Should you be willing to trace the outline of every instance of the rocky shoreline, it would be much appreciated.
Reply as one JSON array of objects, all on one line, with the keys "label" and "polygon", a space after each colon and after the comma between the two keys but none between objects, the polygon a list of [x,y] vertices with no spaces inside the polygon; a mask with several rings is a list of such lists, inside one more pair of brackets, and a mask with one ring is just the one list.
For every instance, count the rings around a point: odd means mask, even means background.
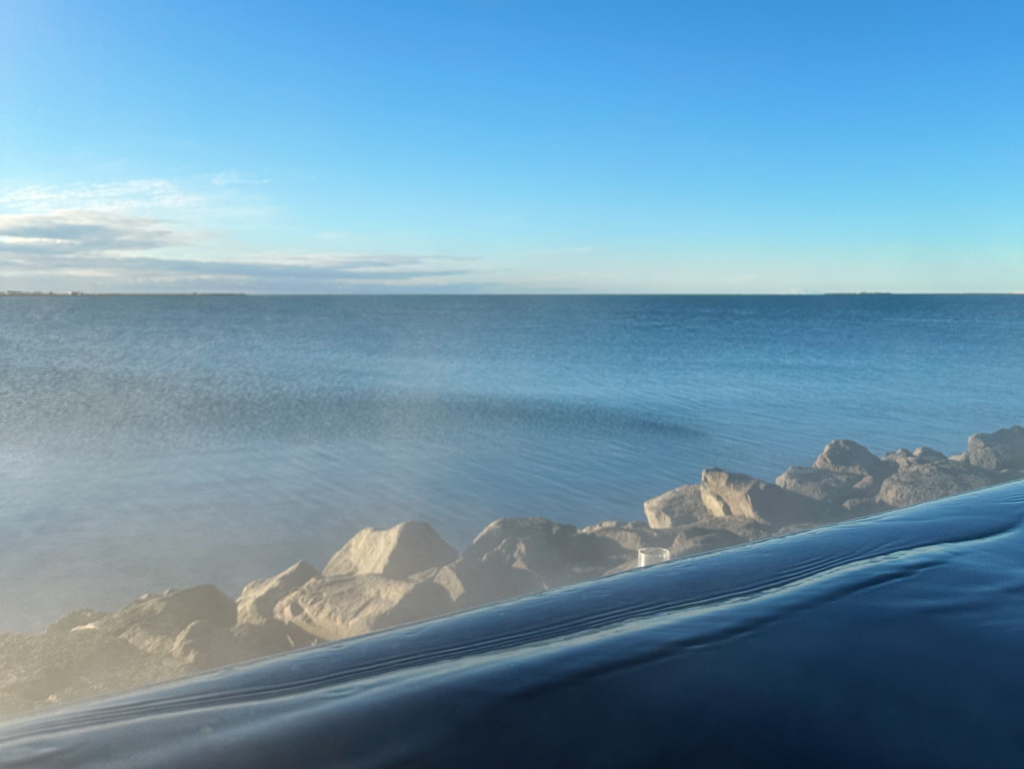
[{"label": "rocky shoreline", "polygon": [[904,507],[1024,477],[1024,427],[1016,426],[970,436],[966,452],[949,458],[930,448],[900,449],[879,457],[850,439],[830,442],[810,467],[790,467],[772,483],[718,468],[704,469],[700,482],[678,487],[644,503],[645,521],[604,522],[582,528],[541,518],[503,518],[490,523],[461,555],[426,522],[410,521],[386,530],[362,529],[336,553],[322,571],[302,560],[276,576],[249,583],[235,601],[210,584],[146,595],[114,612],[76,610],[38,634],[0,633],[0,716],[107,694],[216,667],[371,632],[635,568],[638,547],[664,547],[676,558]]}]

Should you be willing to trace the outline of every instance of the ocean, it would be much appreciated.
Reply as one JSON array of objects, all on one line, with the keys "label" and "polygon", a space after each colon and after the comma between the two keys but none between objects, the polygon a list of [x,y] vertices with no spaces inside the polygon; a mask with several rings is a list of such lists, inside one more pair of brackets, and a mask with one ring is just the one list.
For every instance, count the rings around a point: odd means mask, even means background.
[{"label": "ocean", "polygon": [[36,630],[77,607],[113,609],[143,593],[212,581],[233,596],[246,581],[274,574],[302,557],[319,566],[358,529],[414,519],[430,521],[455,547],[464,548],[484,525],[500,516],[535,515],[577,524],[643,518],[642,501],[699,477],[702,467],[721,466],[770,480],[792,464],[810,464],[829,439],[853,438],[877,452],[925,444],[949,454],[965,450],[967,435],[1024,422],[1024,296],[836,296],[393,296],[259,297],[242,296],[0,297],[0,630]]}]

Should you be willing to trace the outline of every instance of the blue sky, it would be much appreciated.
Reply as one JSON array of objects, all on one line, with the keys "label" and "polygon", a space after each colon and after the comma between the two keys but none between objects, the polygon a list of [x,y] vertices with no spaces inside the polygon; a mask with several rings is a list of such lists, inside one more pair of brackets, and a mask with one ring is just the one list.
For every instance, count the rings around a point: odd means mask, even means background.
[{"label": "blue sky", "polygon": [[360,291],[757,293],[843,291],[1024,291],[1024,3],[1018,2],[555,2],[305,2],[0,0],[0,290],[327,292]]}]

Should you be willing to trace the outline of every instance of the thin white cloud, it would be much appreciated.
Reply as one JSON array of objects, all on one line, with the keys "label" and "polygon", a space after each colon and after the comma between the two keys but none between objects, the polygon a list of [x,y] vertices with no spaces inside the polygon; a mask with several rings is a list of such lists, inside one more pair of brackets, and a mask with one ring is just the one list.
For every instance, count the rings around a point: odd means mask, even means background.
[{"label": "thin white cloud", "polygon": [[243,175],[233,171],[214,174],[210,177],[210,183],[219,186],[258,185],[270,183],[268,179],[259,179]]},{"label": "thin white cloud", "polygon": [[70,209],[100,211],[126,211],[144,209],[182,209],[199,207],[205,202],[202,196],[185,192],[177,185],[167,179],[141,179],[121,182],[90,184],[79,184],[62,187],[43,185],[30,185],[0,193],[0,205],[21,213],[45,213],[58,209]]},{"label": "thin white cloud", "polygon": [[355,290],[387,290],[440,287],[455,281],[467,281],[471,272],[468,259],[435,255],[305,253],[301,254],[234,250],[229,258],[199,258],[193,248],[214,236],[202,232],[177,229],[164,220],[106,211],[63,210],[42,214],[0,214],[0,277],[5,283],[44,289],[55,281],[65,284],[70,280],[84,281],[89,290],[154,290],[158,291],[207,290],[294,292],[298,293]]}]

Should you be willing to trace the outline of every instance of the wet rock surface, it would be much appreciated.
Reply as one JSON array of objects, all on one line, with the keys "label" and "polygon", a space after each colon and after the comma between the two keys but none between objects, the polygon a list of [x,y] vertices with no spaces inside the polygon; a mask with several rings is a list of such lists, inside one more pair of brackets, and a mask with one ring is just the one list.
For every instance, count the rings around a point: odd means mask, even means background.
[{"label": "wet rock surface", "polygon": [[501,518],[488,525],[461,554],[426,523],[413,521],[383,530],[364,528],[336,552],[322,572],[302,560],[277,575],[248,583],[236,602],[211,584],[147,595],[112,613],[85,609],[70,613],[39,634],[0,633],[0,716],[92,697],[328,641],[334,641],[635,568],[638,547],[665,547],[674,559],[932,500],[1024,477],[1024,427],[971,435],[967,452],[950,458],[928,447],[895,450],[880,457],[852,440],[831,441],[811,466],[790,467],[774,483],[717,468],[704,470],[700,483],[680,486],[644,503],[645,521],[606,521],[582,528],[541,517]]}]

